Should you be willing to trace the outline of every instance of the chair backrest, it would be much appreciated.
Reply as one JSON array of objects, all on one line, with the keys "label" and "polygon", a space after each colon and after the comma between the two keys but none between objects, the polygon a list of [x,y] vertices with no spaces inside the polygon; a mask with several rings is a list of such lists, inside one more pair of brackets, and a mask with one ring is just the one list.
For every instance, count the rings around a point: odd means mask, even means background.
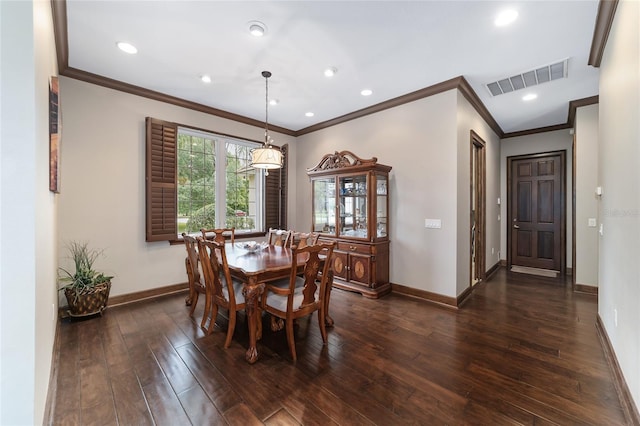
[{"label": "chair backrest", "polygon": [[201,279],[198,265],[198,261],[197,242],[196,238],[185,233],[182,233],[182,235],[185,245],[187,253],[188,264],[190,268],[194,283],[199,284],[201,283]]},{"label": "chair backrest", "polygon": [[[215,301],[225,300],[223,301],[235,306],[235,293],[226,255],[225,246],[224,242],[220,242],[212,240],[206,240],[202,237],[198,237],[199,252],[206,283],[212,291]],[[223,286],[228,290],[223,293]]]},{"label": "chair backrest", "polygon": [[309,245],[313,245],[317,244],[320,234],[315,232],[311,232],[307,233],[303,232],[296,232],[294,231],[290,240],[290,244],[298,247],[299,249]]},{"label": "chair backrest", "polygon": [[212,229],[201,228],[200,231],[204,239],[209,240],[213,240],[224,243],[227,237],[229,237],[231,243],[234,244],[235,242],[235,228],[210,228]]},{"label": "chair backrest", "polygon": [[[300,248],[296,246],[292,246],[292,265],[290,277],[289,291],[288,310],[294,309],[295,310],[310,307],[324,299],[325,290],[328,283],[329,273],[331,266],[331,258],[335,243],[331,242],[312,245]],[[304,280],[303,291],[303,299],[300,306],[289,306],[293,300],[299,276]],[[297,255],[307,252],[309,256],[305,264],[302,276],[298,275],[296,270],[297,262]],[[320,291],[317,293],[317,282],[320,281]]]},{"label": "chair backrest", "polygon": [[270,228],[268,234],[268,244],[271,245],[287,247],[290,245],[290,239],[293,231]]}]

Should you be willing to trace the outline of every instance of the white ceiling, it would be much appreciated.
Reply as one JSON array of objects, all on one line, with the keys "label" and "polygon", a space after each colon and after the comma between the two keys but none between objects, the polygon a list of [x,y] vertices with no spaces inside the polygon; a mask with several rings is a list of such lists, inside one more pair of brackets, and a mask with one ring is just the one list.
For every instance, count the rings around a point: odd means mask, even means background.
[{"label": "white ceiling", "polygon": [[[68,32],[68,66],[261,121],[265,119],[265,83],[260,71],[269,70],[274,74],[269,81],[270,98],[278,99],[280,104],[269,108],[269,123],[296,131],[459,76],[465,78],[505,133],[567,123],[569,102],[598,94],[598,69],[587,65],[598,5],[597,0],[579,1],[189,1],[119,1],[67,0]],[[545,83],[535,87],[492,97],[484,84],[559,61],[568,58],[568,78]],[[518,10],[518,19],[508,27],[496,27],[493,21],[498,12],[508,7]],[[250,36],[247,24],[255,19],[267,25],[267,34],[261,38]],[[129,41],[139,49],[137,55],[128,55],[116,48],[116,41]],[[337,68],[337,74],[331,79],[324,77],[323,70],[330,66]],[[521,96],[530,92],[538,93],[536,101],[524,102]],[[211,75],[213,83],[205,84],[198,78],[203,74]],[[359,95],[365,87],[374,91],[369,97]],[[304,116],[309,110],[315,113],[311,118]]]}]

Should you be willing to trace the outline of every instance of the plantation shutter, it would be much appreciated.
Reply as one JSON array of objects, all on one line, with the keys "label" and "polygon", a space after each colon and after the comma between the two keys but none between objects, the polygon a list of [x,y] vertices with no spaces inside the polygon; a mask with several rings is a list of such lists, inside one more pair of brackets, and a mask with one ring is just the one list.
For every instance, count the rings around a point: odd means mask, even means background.
[{"label": "plantation shutter", "polygon": [[160,241],[177,239],[177,156],[176,146],[177,142],[177,127],[175,123],[167,122],[147,117],[146,122],[146,241]]},{"label": "plantation shutter", "polygon": [[287,229],[287,193],[288,171],[288,144],[281,147],[283,155],[283,167],[280,169],[269,170],[269,174],[265,179],[265,224],[267,231],[269,228],[282,229]]}]

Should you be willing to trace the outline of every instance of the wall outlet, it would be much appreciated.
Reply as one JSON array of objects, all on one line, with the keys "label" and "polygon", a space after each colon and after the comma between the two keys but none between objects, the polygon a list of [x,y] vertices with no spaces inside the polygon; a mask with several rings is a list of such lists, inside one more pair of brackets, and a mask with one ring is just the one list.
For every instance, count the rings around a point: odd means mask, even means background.
[{"label": "wall outlet", "polygon": [[493,256],[494,254],[494,249],[492,246],[491,253]]},{"label": "wall outlet", "polygon": [[597,225],[597,223],[596,218],[588,218],[588,227],[596,227]]}]

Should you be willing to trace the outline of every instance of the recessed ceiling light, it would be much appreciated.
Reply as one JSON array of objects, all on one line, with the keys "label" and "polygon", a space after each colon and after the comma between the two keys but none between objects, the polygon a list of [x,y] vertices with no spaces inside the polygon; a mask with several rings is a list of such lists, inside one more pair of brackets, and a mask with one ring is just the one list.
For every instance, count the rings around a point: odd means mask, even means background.
[{"label": "recessed ceiling light", "polygon": [[525,101],[529,101],[533,100],[537,98],[537,94],[531,93],[522,97],[522,100]]},{"label": "recessed ceiling light", "polygon": [[270,105],[275,106],[279,104],[279,100],[275,99],[271,99],[269,102]]},{"label": "recessed ceiling light", "polygon": [[118,48],[123,51],[129,54],[136,54],[137,52],[137,48],[131,44],[127,42],[122,42],[122,41],[116,43]]},{"label": "recessed ceiling light", "polygon": [[314,115],[314,113],[312,112],[306,112],[305,115],[307,117],[313,117]]},{"label": "recessed ceiling light", "polygon": [[518,12],[512,9],[508,9],[503,11],[498,14],[494,21],[494,24],[499,27],[505,26],[510,24],[516,20],[518,16]]},{"label": "recessed ceiling light", "polygon": [[253,21],[249,22],[249,30],[250,34],[256,37],[261,37],[265,35],[267,30],[265,24],[259,21]]},{"label": "recessed ceiling light", "polygon": [[365,89],[360,92],[362,96],[369,96],[373,93],[372,90],[368,89]]},{"label": "recessed ceiling light", "polygon": [[212,81],[210,76],[206,74],[201,76],[201,81],[205,83],[211,83],[211,81]]},{"label": "recessed ceiling light", "polygon": [[327,77],[332,77],[337,73],[337,69],[334,67],[329,67],[331,68],[327,68],[324,72],[324,75]]}]

